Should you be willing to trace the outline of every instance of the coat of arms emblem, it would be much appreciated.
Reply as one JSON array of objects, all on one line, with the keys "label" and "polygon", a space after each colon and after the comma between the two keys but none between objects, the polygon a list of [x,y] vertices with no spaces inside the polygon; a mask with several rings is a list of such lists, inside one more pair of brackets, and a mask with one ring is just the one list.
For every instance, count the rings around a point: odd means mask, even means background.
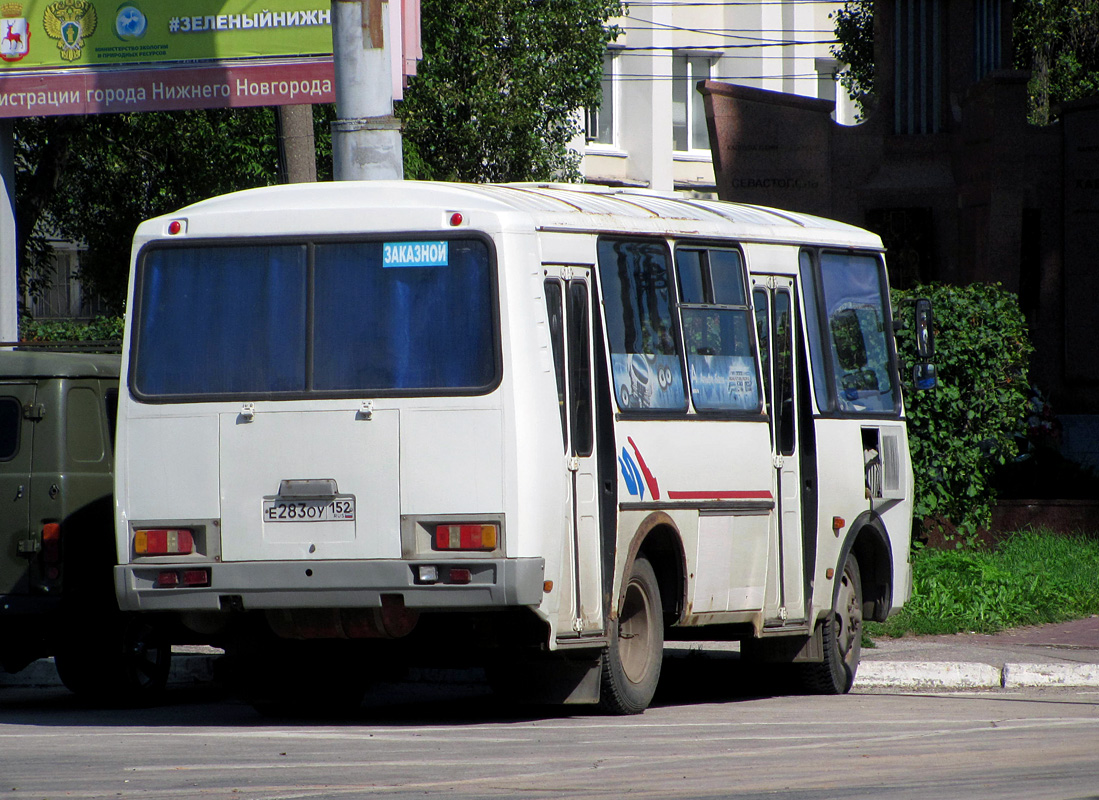
[{"label": "coat of arms emblem", "polygon": [[21,4],[9,2],[0,6],[0,59],[7,61],[17,61],[23,58],[29,51],[30,30],[26,18],[22,17],[23,9]]},{"label": "coat of arms emblem", "polygon": [[70,62],[80,58],[83,52],[84,40],[95,32],[97,24],[97,17],[94,6],[87,0],[60,0],[46,7],[43,22],[46,34],[51,38],[56,40],[62,59]]}]

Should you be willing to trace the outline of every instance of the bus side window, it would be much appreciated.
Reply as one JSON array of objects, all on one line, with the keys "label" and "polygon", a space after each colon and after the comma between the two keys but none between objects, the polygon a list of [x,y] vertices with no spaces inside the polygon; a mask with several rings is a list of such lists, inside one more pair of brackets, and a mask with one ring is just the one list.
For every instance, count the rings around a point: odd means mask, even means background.
[{"label": "bus side window", "polygon": [[564,352],[563,295],[561,281],[554,279],[550,279],[545,282],[545,291],[549,329],[557,389],[562,432],[563,448],[567,448],[568,440],[566,405]]},{"label": "bus side window", "polygon": [[591,378],[589,307],[589,297],[587,285],[579,281],[571,281],[568,286],[569,298],[568,331],[569,353],[569,379],[572,440],[573,456],[586,457],[592,454],[594,441]]},{"label": "bus side window", "polygon": [[599,272],[611,360],[612,377],[619,408],[631,411],[686,411],[687,405],[682,365],[672,311],[673,300],[667,246],[661,241],[602,238],[598,245]]},{"label": "bus side window", "polygon": [[782,455],[793,455],[796,448],[795,423],[793,345],[792,326],[792,304],[790,292],[780,289],[774,295],[774,322],[773,329],[775,397],[776,412],[775,419],[777,450]]},{"label": "bus side window", "polygon": [[676,251],[676,264],[680,288],[680,311],[692,401],[697,411],[760,411],[761,401],[751,335],[751,312],[747,300],[745,272],[740,251],[732,249],[678,247]]},{"label": "bus side window", "polygon": [[764,413],[770,416],[771,388],[771,346],[769,300],[768,292],[763,289],[756,289],[753,293],[757,333],[761,363],[761,371],[763,379],[764,389],[763,395]]}]

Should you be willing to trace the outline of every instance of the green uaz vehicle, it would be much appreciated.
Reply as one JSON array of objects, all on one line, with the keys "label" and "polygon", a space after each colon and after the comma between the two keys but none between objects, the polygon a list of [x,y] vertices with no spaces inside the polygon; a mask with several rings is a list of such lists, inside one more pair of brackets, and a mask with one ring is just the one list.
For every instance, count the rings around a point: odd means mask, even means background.
[{"label": "green uaz vehicle", "polygon": [[113,528],[113,444],[120,360],[117,355],[6,349],[0,351],[0,669],[15,673],[41,657],[54,656],[62,682],[77,694],[102,700],[131,701],[151,696],[165,686],[171,647],[154,639],[150,626],[118,611],[111,570],[116,562]]}]

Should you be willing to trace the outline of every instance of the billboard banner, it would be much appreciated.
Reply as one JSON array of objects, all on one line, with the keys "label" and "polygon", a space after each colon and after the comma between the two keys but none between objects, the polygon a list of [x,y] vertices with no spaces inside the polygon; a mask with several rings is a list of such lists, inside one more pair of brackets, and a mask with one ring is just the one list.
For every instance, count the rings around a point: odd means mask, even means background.
[{"label": "billboard banner", "polygon": [[173,62],[220,61],[256,58],[332,55],[330,0],[106,0],[0,0],[0,75],[27,70],[60,70]]},{"label": "billboard banner", "polygon": [[0,77],[0,119],[17,117],[175,110],[297,104],[322,104],[334,102],[334,69],[331,57],[312,59],[257,60],[216,65],[100,70],[41,71]]}]

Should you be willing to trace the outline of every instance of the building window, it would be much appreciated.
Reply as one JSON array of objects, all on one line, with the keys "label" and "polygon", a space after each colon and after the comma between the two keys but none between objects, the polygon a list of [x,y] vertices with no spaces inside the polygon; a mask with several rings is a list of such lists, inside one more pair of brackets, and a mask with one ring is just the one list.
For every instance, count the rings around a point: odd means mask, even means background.
[{"label": "building window", "polygon": [[675,55],[673,61],[672,113],[673,117],[673,147],[675,151],[709,150],[709,141],[702,96],[696,89],[697,82],[711,77],[711,59],[707,57]]},{"label": "building window", "polygon": [[616,56],[608,51],[603,58],[603,76],[601,82],[602,101],[598,107],[587,109],[585,115],[585,128],[586,140],[588,144],[612,146],[616,144],[615,130],[616,86],[615,76]]},{"label": "building window", "polygon": [[894,36],[895,67],[894,72],[894,131],[898,134],[927,134],[940,133],[943,127],[944,77],[943,61],[946,50],[946,26],[943,0],[897,0]]}]

